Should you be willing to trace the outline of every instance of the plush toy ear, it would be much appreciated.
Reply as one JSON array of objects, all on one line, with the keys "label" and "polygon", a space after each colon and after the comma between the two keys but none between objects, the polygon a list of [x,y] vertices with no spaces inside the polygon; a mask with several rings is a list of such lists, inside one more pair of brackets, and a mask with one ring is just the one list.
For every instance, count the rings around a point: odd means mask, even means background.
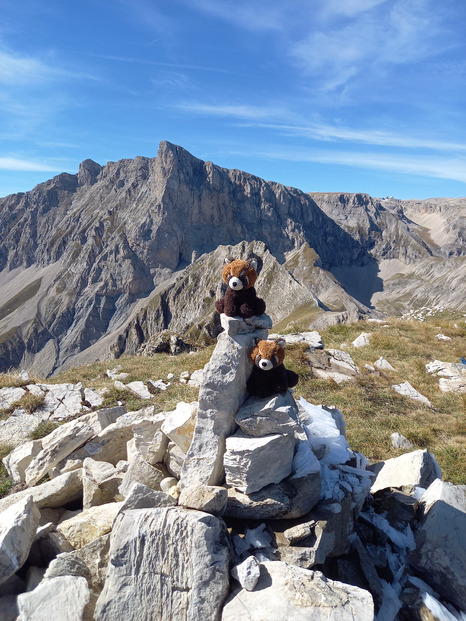
[{"label": "plush toy ear", "polygon": [[278,339],[276,342],[280,347],[285,348],[286,342],[284,339]]},{"label": "plush toy ear", "polygon": [[258,345],[261,340],[260,337],[255,337],[254,341],[255,345]]},{"label": "plush toy ear", "polygon": [[224,260],[224,265],[226,265],[232,262],[233,260],[232,258],[228,257],[227,256]]},{"label": "plush toy ear", "polygon": [[258,263],[256,259],[250,259],[252,260],[248,260],[250,267],[256,271],[257,271],[258,265]]}]

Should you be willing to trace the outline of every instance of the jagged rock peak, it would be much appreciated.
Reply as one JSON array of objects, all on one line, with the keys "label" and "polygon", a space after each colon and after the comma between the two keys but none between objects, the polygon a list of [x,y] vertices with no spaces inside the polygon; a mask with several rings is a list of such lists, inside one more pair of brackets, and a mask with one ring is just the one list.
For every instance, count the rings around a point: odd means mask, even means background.
[{"label": "jagged rock peak", "polygon": [[91,159],[87,159],[80,163],[78,174],[78,183],[80,186],[87,185],[93,185],[96,181],[99,174],[102,169],[100,165]]}]

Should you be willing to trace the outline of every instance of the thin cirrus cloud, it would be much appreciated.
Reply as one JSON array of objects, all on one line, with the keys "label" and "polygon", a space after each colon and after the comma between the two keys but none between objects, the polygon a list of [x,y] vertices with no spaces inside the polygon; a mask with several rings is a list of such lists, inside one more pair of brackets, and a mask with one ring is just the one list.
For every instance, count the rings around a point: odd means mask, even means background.
[{"label": "thin cirrus cloud", "polygon": [[352,151],[334,151],[318,149],[301,150],[297,149],[286,150],[281,148],[277,150],[270,149],[264,152],[257,152],[254,154],[266,158],[295,162],[308,162],[348,166],[352,167],[398,173],[409,174],[425,177],[432,177],[457,181],[466,183],[466,159],[456,159],[437,157],[384,154]]},{"label": "thin cirrus cloud", "polygon": [[56,167],[41,163],[41,162],[10,157],[0,157],[0,169],[13,171],[34,172],[56,172],[57,170],[61,170],[61,167]]},{"label": "thin cirrus cloud", "polygon": [[[175,106],[179,109],[189,113],[210,116],[227,117],[237,120],[243,126],[248,126],[273,130],[283,134],[325,142],[335,142],[340,141],[410,149],[415,149],[419,148],[439,151],[460,152],[466,151],[466,144],[425,138],[419,138],[403,134],[399,134],[378,130],[369,130],[340,127],[322,123],[320,124],[314,123],[292,124],[287,122],[294,115],[282,108],[227,104],[214,105],[197,102],[187,102]],[[278,122],[269,122],[275,118]]]}]

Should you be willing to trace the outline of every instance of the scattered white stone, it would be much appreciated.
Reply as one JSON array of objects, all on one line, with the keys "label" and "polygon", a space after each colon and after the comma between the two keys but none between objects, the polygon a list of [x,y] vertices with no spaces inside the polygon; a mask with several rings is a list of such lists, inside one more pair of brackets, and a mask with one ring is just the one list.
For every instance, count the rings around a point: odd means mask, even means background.
[{"label": "scattered white stone", "polygon": [[370,335],[369,333],[362,332],[352,343],[353,346],[359,348],[359,347],[363,347],[369,345],[370,341],[369,339]]},{"label": "scattered white stone", "polygon": [[43,580],[33,591],[18,595],[18,605],[21,621],[49,621],[53,619],[71,621],[82,621],[84,609],[90,598],[90,593],[87,581],[83,576],[61,576]]},{"label": "scattered white stone", "polygon": [[173,379],[175,378],[173,377],[175,377],[173,373],[169,373],[167,376],[167,380],[169,380],[169,381]]},{"label": "scattered white stone", "polygon": [[170,384],[169,382],[167,383],[160,379],[160,380],[153,381],[155,380],[148,380],[149,385],[150,384],[156,389],[163,391],[167,390],[169,388]]},{"label": "scattered white stone", "polygon": [[125,387],[141,398],[146,399],[151,399],[153,396],[143,381],[134,381],[125,385]]},{"label": "scattered white stone", "polygon": [[395,448],[399,448],[411,450],[413,448],[413,444],[405,437],[397,432],[391,433],[391,437],[392,445]]},{"label": "scattered white stone", "polygon": [[440,333],[436,335],[437,340],[448,341],[452,340],[451,337],[449,337],[443,334]]},{"label": "scattered white stone", "polygon": [[375,367],[379,369],[384,370],[396,371],[396,370],[385,358],[381,357],[374,363]]},{"label": "scattered white stone", "polygon": [[374,465],[371,469],[376,472],[377,476],[371,488],[371,493],[373,494],[380,490],[390,488],[402,488],[402,487],[414,489],[416,486],[426,488],[437,478],[441,479],[442,475],[440,468],[434,456],[426,450],[417,450],[388,460]]},{"label": "scattered white stone", "polygon": [[375,367],[369,364],[365,364],[365,368],[369,371],[373,373],[373,372],[377,372],[376,371]]},{"label": "scattered white stone", "polygon": [[0,389],[0,409],[9,408],[12,404],[20,399],[26,394],[26,390],[22,388],[18,387],[5,387]]},{"label": "scattered white stone", "polygon": [[253,591],[260,577],[260,566],[257,560],[254,556],[250,555],[241,563],[233,567],[230,574],[240,583],[242,588],[248,591]]},{"label": "scattered white stone", "polygon": [[0,584],[4,582],[17,571],[21,567],[28,557],[31,546],[35,536],[40,517],[40,512],[30,495],[13,504],[4,511],[0,513]]},{"label": "scattered white stone", "polygon": [[81,412],[83,407],[82,403],[84,396],[83,387],[81,382],[74,385],[70,383],[56,384],[37,384],[38,387],[45,391],[45,397],[44,404],[38,408],[37,412],[50,412],[52,420],[64,420]]},{"label": "scattered white stone", "polygon": [[3,460],[5,466],[12,481],[16,484],[21,482],[25,482],[25,471],[34,457],[38,455],[42,449],[42,440],[33,440],[20,445],[8,454]]},{"label": "scattered white stone", "polygon": [[415,389],[410,383],[406,381],[401,384],[392,386],[396,392],[403,396],[407,397],[425,404],[431,407],[431,402],[424,396]]},{"label": "scattered white stone", "polygon": [[99,407],[103,403],[104,399],[103,395],[103,391],[95,389],[85,388],[84,391],[84,400],[89,403],[92,408]]},{"label": "scattered white stone", "polygon": [[195,370],[190,376],[188,382],[188,386],[196,387],[200,387],[202,383],[203,379],[203,369],[198,369],[200,370]]},{"label": "scattered white stone", "polygon": [[95,435],[94,427],[79,419],[58,427],[48,435],[42,439],[42,449],[31,461],[25,471],[25,479],[28,486],[32,486],[38,481],[53,467],[61,460],[65,458],[71,453]]},{"label": "scattered white stone", "polygon": [[450,363],[434,360],[434,361],[426,365],[426,372],[430,374],[435,373],[439,378],[439,389],[443,392],[451,392],[462,393],[466,392],[466,365],[459,363]]},{"label": "scattered white stone", "polygon": [[191,444],[194,432],[195,425],[198,406],[197,402],[185,403],[187,402],[179,402],[176,407],[175,410],[165,413],[165,420],[161,427],[163,433],[167,436],[186,454]]},{"label": "scattered white stone", "polygon": [[288,346],[290,344],[303,343],[307,344],[310,348],[319,349],[324,349],[324,345],[322,342],[321,337],[318,331],[308,331],[310,332],[295,333],[283,335],[275,334],[270,334],[268,338],[271,339],[283,339]]},{"label": "scattered white stone", "polygon": [[26,370],[20,370],[22,371],[18,374],[18,378],[24,381],[29,381],[30,377],[28,371]]},{"label": "scattered white stone", "polygon": [[190,373],[187,371],[185,371],[180,374],[179,382],[183,384],[187,384],[190,376]]}]

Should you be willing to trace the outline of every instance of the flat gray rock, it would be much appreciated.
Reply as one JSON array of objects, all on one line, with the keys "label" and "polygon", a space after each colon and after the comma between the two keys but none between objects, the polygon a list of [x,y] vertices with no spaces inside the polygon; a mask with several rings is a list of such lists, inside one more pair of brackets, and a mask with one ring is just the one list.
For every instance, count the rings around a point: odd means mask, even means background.
[{"label": "flat gray rock", "polygon": [[222,621],[238,621],[244,619],[251,621],[303,621],[308,618],[314,621],[343,621],[348,620],[373,621],[374,615],[373,601],[369,592],[354,586],[327,579],[319,572],[304,569],[278,561],[261,563],[261,575],[253,592],[243,589],[236,592],[229,598],[223,610]]},{"label": "flat gray rock", "polygon": [[113,621],[117,619],[149,619],[153,621],[181,620],[192,621],[216,621],[220,619],[222,607],[229,590],[229,571],[230,555],[225,524],[221,519],[205,513],[176,507],[159,509],[145,509],[128,511],[118,517],[111,534],[110,559],[104,588],[98,600],[95,612],[96,621]]}]

